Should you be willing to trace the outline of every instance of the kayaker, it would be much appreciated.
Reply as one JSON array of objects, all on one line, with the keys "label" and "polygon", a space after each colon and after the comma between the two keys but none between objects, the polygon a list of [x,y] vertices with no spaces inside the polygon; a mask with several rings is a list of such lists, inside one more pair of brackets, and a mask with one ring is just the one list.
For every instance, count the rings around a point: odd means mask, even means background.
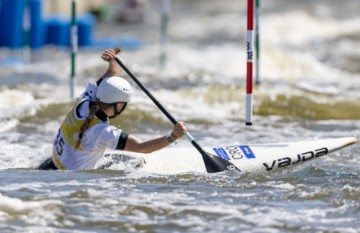
[{"label": "kayaker", "polygon": [[144,141],[133,135],[129,134],[118,128],[109,124],[109,118],[116,118],[126,107],[131,98],[132,92],[132,88],[129,82],[119,76],[121,72],[121,68],[114,60],[116,55],[113,49],[108,49],[103,52],[101,58],[109,63],[109,67],[99,80],[89,83],[82,95],[76,99],[72,108],[68,113],[58,131],[53,143],[52,156],[42,163],[38,168],[42,170],[54,170],[58,169],[67,170],[73,170],[94,169],[96,164],[101,157],[106,149],[114,150],[122,150],[134,152],[147,153],[162,149],[183,136],[187,130],[184,122],[177,123],[169,134]]}]

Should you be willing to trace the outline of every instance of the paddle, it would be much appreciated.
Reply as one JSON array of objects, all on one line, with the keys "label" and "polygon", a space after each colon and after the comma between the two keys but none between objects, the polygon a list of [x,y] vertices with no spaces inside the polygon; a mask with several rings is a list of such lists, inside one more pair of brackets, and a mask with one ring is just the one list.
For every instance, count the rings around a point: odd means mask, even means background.
[{"label": "paddle", "polygon": [[[206,152],[204,150],[194,139],[189,132],[186,132],[186,136],[191,143],[198,151],[201,154],[208,173],[212,173],[224,171],[229,170],[236,170],[241,172],[237,167],[230,162],[221,158]],[[155,104],[166,116],[174,125],[178,123],[170,114],[157,100],[147,89],[133,74],[121,61],[118,57],[115,57],[115,60],[125,71],[133,80],[145,93]],[[113,49],[117,55],[121,50],[118,48]]]}]

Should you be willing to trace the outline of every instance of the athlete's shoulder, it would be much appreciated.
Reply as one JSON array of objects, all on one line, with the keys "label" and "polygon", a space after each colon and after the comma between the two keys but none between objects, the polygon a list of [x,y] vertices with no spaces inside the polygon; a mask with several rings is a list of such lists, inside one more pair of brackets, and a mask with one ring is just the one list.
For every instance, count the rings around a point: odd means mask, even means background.
[{"label": "athlete's shoulder", "polygon": [[96,82],[89,82],[85,90],[80,96],[79,98],[88,100],[93,101],[97,100],[96,99],[96,93],[98,88],[98,84],[97,86]]},{"label": "athlete's shoulder", "polygon": [[118,128],[112,125],[111,125],[107,122],[102,121],[97,124],[96,125],[94,128],[95,133],[99,135],[120,135],[121,131],[122,130]]},{"label": "athlete's shoulder", "polygon": [[116,146],[122,131],[118,128],[107,123],[102,122],[93,126],[87,130],[86,134],[88,134],[88,136],[93,138],[96,142],[97,147],[105,147],[113,149],[117,147]]}]

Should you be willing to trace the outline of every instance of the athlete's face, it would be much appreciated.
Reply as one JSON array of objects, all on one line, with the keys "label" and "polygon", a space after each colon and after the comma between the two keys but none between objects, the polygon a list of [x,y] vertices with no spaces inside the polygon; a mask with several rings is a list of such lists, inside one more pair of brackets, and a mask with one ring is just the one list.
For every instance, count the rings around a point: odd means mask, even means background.
[{"label": "athlete's face", "polygon": [[118,116],[124,109],[126,105],[126,103],[122,102],[117,102],[119,103],[115,103],[117,104],[112,106],[114,106],[112,109],[112,114],[108,117],[113,118],[114,118]]},{"label": "athlete's face", "polygon": [[119,109],[122,109],[125,104],[124,102],[119,102],[115,105],[118,106],[115,108]]}]

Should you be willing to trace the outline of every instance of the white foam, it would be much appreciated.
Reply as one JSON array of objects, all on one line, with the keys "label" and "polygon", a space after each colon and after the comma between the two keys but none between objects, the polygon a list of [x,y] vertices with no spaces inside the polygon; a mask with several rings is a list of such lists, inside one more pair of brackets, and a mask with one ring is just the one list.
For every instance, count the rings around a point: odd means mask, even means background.
[{"label": "white foam", "polygon": [[49,208],[49,206],[54,206],[63,205],[63,202],[58,200],[53,200],[33,201],[24,201],[20,199],[10,197],[0,194],[0,211],[3,212],[11,214],[18,213],[27,213],[40,209]]},{"label": "white foam", "polygon": [[17,126],[17,125],[19,121],[16,119],[1,119],[0,117],[0,133],[3,132],[4,132]]},{"label": "white foam", "polygon": [[30,92],[23,91],[23,90],[10,89],[6,89],[0,92],[0,100],[1,98],[0,105],[0,110],[4,110],[8,108],[15,108],[19,106],[23,106],[30,103],[35,100],[34,99],[34,98]]},{"label": "white foam", "polygon": [[329,38],[343,34],[349,33],[353,33],[360,30],[359,23],[360,25],[359,19],[343,20],[328,18],[323,18],[315,17],[303,11],[296,10],[294,11],[288,11],[283,14],[274,14],[265,16],[262,20],[263,26],[262,24],[263,35],[267,36],[262,38],[268,42],[272,42],[284,44],[302,45],[314,40]]}]

